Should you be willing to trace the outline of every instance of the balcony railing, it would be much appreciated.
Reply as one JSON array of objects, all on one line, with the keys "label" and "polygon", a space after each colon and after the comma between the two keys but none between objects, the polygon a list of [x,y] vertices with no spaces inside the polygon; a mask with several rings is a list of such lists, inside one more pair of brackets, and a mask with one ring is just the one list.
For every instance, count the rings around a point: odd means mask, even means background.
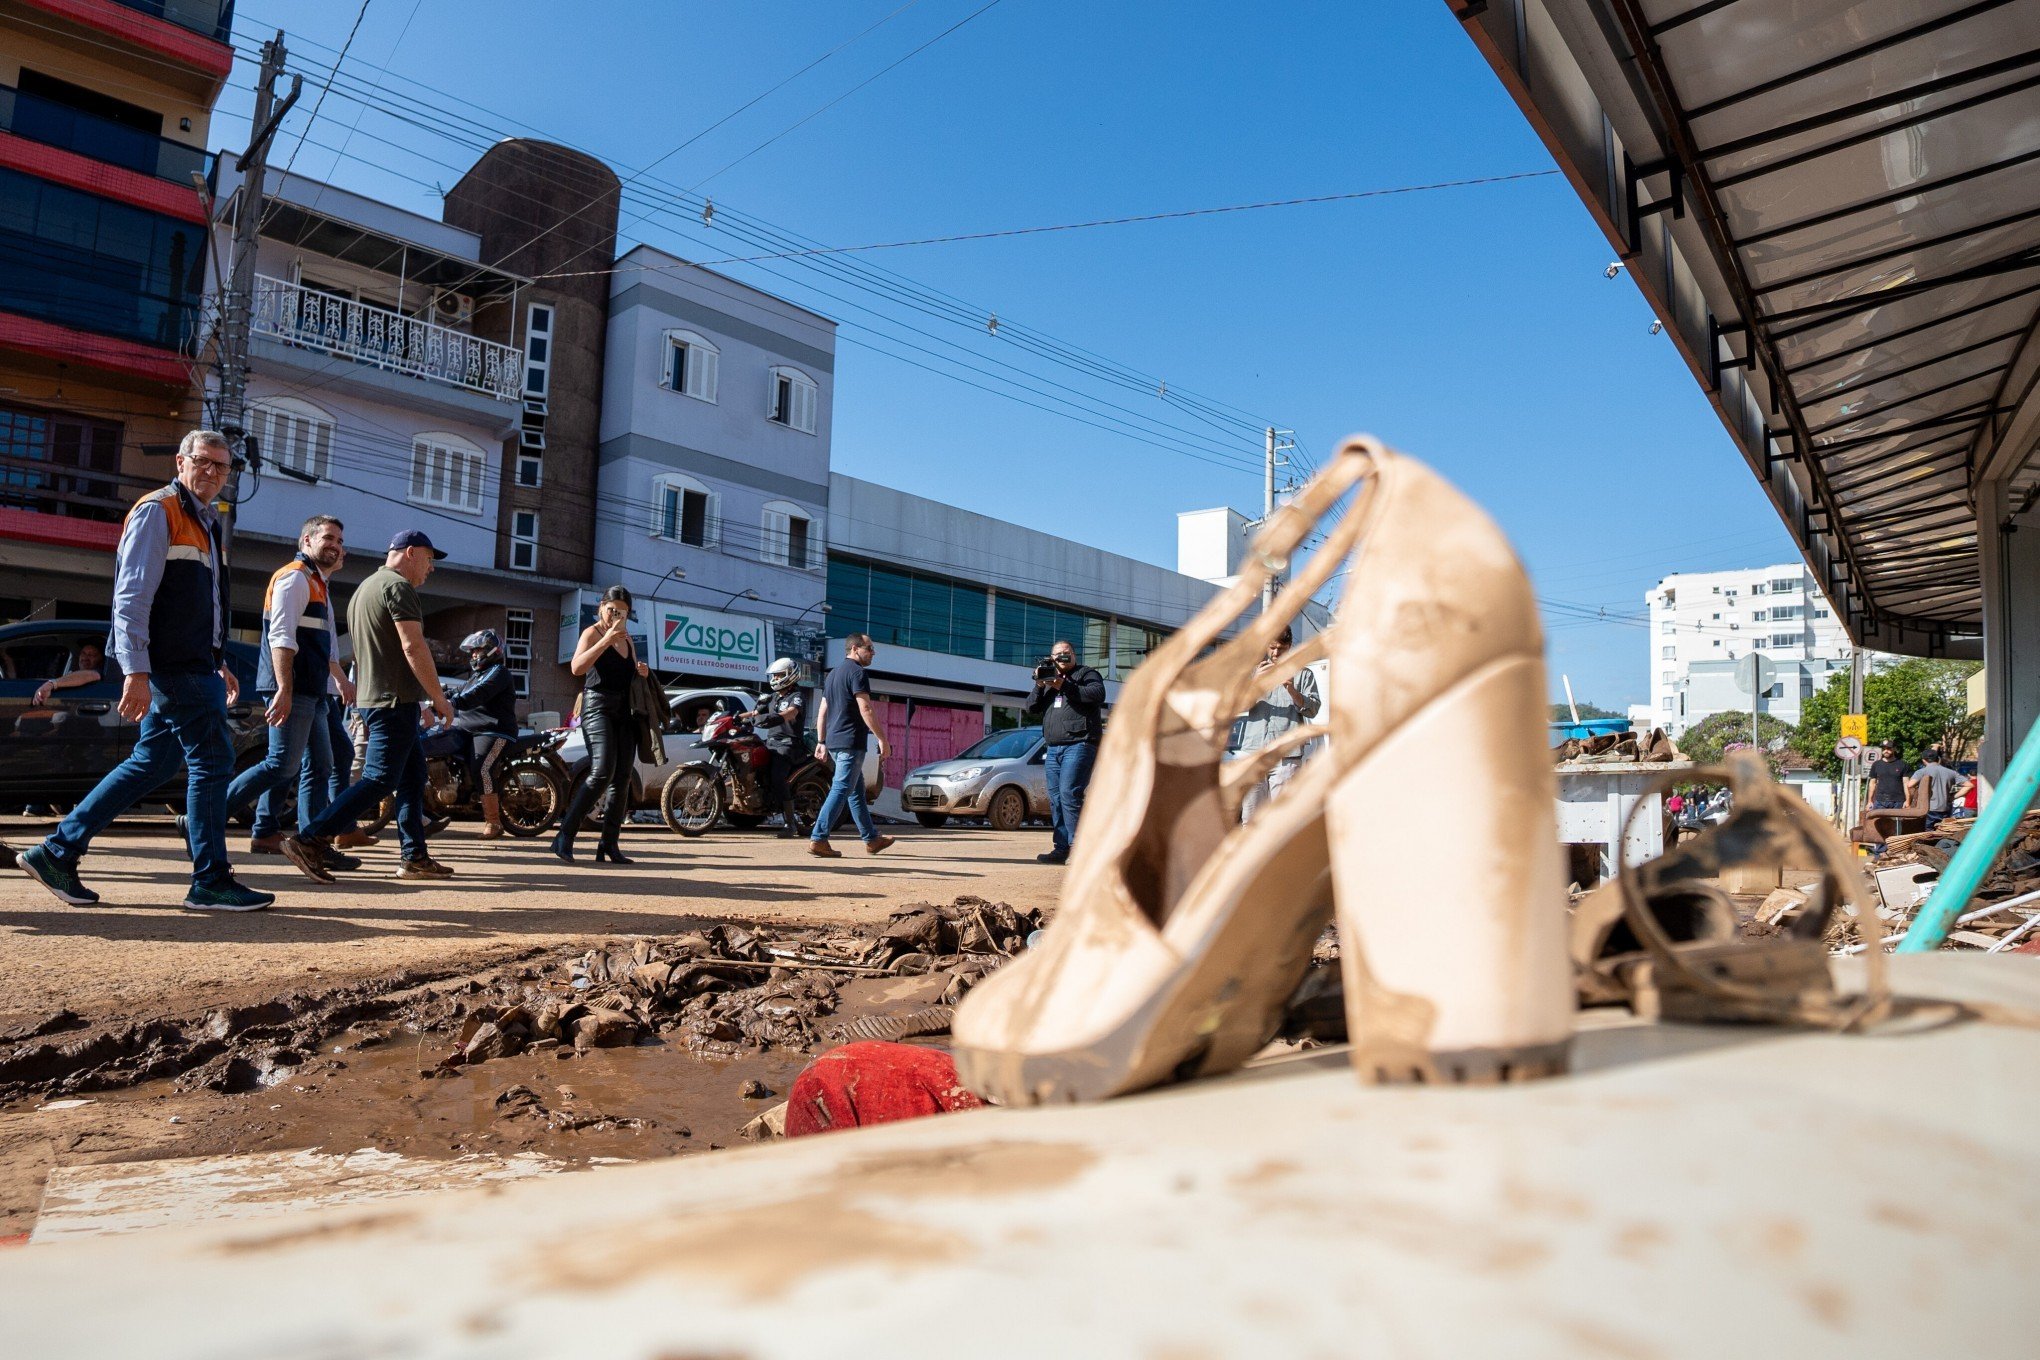
[{"label": "balcony railing", "polygon": [[187,186],[195,172],[203,176],[209,162],[209,153],[34,94],[0,85],[0,128],[29,140],[75,152],[83,156]]},{"label": "balcony railing", "polygon": [[258,275],[254,287],[253,332],[388,370],[443,383],[509,402],[521,398],[524,356],[517,349],[373,305],[333,295],[276,278]]},{"label": "balcony railing", "polygon": [[235,0],[114,0],[121,6],[169,22],[201,36],[224,42],[230,41]]}]

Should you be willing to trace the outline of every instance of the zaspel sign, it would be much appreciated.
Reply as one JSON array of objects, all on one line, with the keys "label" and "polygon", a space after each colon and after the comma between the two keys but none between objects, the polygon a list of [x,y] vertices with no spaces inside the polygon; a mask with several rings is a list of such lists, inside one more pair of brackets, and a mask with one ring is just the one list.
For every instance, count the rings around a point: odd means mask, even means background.
[{"label": "zaspel sign", "polygon": [[767,650],[766,623],[761,619],[662,605],[658,613],[658,664],[661,669],[757,678],[763,673]]}]

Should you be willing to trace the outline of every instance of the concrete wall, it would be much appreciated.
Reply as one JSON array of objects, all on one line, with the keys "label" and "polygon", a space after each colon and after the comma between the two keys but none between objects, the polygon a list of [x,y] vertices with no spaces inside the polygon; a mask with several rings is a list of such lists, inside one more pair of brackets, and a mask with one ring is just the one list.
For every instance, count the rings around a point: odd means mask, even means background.
[{"label": "concrete wall", "polygon": [[[786,619],[821,602],[827,585],[820,544],[827,524],[835,327],[827,319],[644,246],[626,254],[612,280],[601,430],[596,582],[620,580],[644,595],[677,567],[686,577],[658,588],[663,597],[718,607],[742,590],[757,591],[753,612]],[[720,498],[721,535],[716,547],[697,547],[652,537],[654,480],[668,472],[690,476]],[[719,349],[716,401],[708,402],[661,386],[666,333],[674,328],[698,333]],[[815,534],[817,567],[801,571],[761,560],[762,511],[774,501],[790,503],[808,516]],[[816,432],[810,435],[767,420],[769,370],[779,364],[797,368],[818,384]]]}]

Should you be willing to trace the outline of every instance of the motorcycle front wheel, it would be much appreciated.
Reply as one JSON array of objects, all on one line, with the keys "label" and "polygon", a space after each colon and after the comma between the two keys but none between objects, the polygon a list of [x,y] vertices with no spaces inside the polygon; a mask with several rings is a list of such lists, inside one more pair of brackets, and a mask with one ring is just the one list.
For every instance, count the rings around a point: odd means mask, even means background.
[{"label": "motorcycle front wheel", "polygon": [[711,828],[723,813],[723,794],[719,780],[712,771],[698,767],[682,767],[671,775],[662,789],[660,805],[662,815],[669,828],[684,836],[696,838]]},{"label": "motorcycle front wheel", "polygon": [[534,763],[515,766],[504,772],[500,794],[502,823],[509,836],[534,837],[542,834],[553,826],[563,809],[565,794],[557,777],[547,765]]}]

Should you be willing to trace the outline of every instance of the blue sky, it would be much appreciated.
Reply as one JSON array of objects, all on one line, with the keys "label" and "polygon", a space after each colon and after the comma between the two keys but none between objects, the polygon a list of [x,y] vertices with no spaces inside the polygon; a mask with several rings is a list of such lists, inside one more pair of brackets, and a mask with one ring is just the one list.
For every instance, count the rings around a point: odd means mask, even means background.
[{"label": "blue sky", "polygon": [[[1498,185],[838,257],[834,268],[883,269],[999,319],[1244,415],[1214,425],[1182,403],[1036,359],[1018,344],[847,285],[812,262],[722,266],[730,273],[842,320],[832,461],[838,470],[1173,566],[1176,511],[1226,503],[1259,512],[1258,422],[1290,426],[1319,459],[1345,433],[1368,430],[1437,466],[1493,512],[1525,558],[1541,597],[1567,606],[1547,615],[1554,693],[1564,671],[1580,696],[1613,707],[1647,698],[1650,637],[1638,621],[1643,593],[1666,573],[1796,560],[1795,551],[1690,375],[1627,278],[1603,279],[1611,251],[1570,187],[1550,176]],[[446,138],[454,118],[501,135],[541,132],[631,168],[651,164],[663,198],[699,186],[725,222],[758,222],[837,246],[1549,170],[1552,162],[1440,0],[1257,7],[1194,3],[1003,0],[831,107],[815,112],[981,7],[985,0],[782,0],[776,4],[370,0],[344,68],[351,78],[438,111],[402,122],[334,91],[299,149],[319,87],[311,79],[278,149],[302,171],[428,214],[475,153]],[[354,0],[242,0],[235,40],[250,52],[280,24],[294,55],[324,71],[357,15]],[[699,260],[758,253],[729,232],[668,214],[633,226],[623,233]],[[982,385],[1084,393],[1104,430],[927,371],[962,362],[990,370]],[[244,63],[219,103],[214,142],[243,144],[253,68]],[[706,136],[702,130],[874,23],[878,27]],[[1581,622],[1576,605],[1624,617]]]}]

